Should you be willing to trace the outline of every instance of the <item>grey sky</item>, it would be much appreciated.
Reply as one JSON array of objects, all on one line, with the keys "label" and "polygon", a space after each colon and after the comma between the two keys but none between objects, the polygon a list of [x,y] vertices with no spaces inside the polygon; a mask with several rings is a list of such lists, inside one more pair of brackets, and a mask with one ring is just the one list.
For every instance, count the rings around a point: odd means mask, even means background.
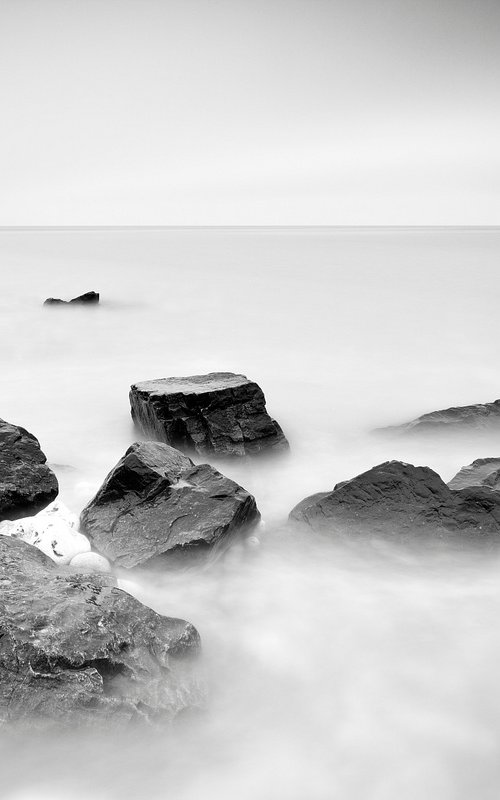
[{"label": "grey sky", "polygon": [[500,2],[494,0],[165,0],[0,0],[0,225],[91,224],[500,224]]}]

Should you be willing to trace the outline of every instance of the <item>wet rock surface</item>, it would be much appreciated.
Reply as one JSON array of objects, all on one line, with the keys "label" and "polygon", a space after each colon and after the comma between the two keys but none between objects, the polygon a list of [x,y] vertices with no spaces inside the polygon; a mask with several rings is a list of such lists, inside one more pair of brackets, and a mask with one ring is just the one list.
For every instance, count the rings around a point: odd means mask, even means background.
[{"label": "wet rock surface", "polygon": [[58,493],[58,483],[55,475],[46,463],[46,458],[35,436],[23,428],[0,419],[0,520],[12,520],[35,514],[54,500]]},{"label": "wet rock surface", "polygon": [[216,455],[221,457],[255,455],[265,452],[287,450],[288,443],[278,423],[272,419],[266,411],[264,394],[258,385],[244,376],[231,373],[211,373],[206,375],[164,378],[138,383],[131,387],[130,395],[131,411],[134,422],[143,433],[188,453],[204,456]]},{"label": "wet rock surface", "polygon": [[416,467],[396,460],[381,464],[350,480],[337,484],[332,491],[315,494],[301,501],[291,512],[290,519],[318,530],[325,530],[338,535],[369,534],[377,536],[450,538],[454,536],[500,543],[500,493],[483,486],[470,487],[457,491],[450,489],[435,471],[427,467]]},{"label": "wet rock surface", "polygon": [[476,460],[469,465],[462,468],[453,478],[448,484],[449,488],[454,490],[458,490],[469,487],[484,486],[496,490],[500,490],[500,458],[485,458]]},{"label": "wet rock surface", "polygon": [[182,620],[160,616],[114,585],[111,577],[62,574],[48,557],[27,543],[0,535],[0,724],[16,722],[33,727],[59,724],[68,726],[125,723],[137,720],[152,722],[172,718],[181,711],[200,704],[202,696],[195,669],[199,646],[199,635],[191,624]]},{"label": "wet rock surface", "polygon": [[166,444],[155,442],[143,442],[132,445],[120,461],[109,474],[93,500],[84,509],[81,516],[81,529],[88,537],[96,550],[118,566],[128,568],[144,565],[170,566],[214,556],[231,541],[232,537],[256,524],[260,517],[253,497],[244,489],[208,464],[196,465],[186,456]]},{"label": "wet rock surface", "polygon": [[454,407],[425,414],[412,421],[401,425],[382,428],[375,431],[379,433],[394,433],[418,435],[455,433],[460,432],[479,432],[494,429],[500,431],[500,399],[490,403],[458,407]]},{"label": "wet rock surface", "polygon": [[95,305],[99,303],[100,297],[99,293],[93,291],[89,291],[68,301],[57,298],[48,298],[44,301],[44,305]]}]

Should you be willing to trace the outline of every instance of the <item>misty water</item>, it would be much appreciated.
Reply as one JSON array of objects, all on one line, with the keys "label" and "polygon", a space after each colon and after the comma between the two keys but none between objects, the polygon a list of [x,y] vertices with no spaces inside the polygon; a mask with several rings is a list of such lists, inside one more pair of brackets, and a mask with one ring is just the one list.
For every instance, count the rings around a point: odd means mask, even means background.
[{"label": "misty water", "polygon": [[[262,385],[270,414],[279,421],[292,445],[289,457],[218,464],[219,468],[254,494],[263,518],[256,541],[237,544],[216,564],[175,575],[131,575],[126,588],[158,612],[191,620],[201,633],[208,698],[205,710],[168,730],[108,736],[78,732],[62,737],[1,733],[1,795],[9,800],[77,798],[173,798],[180,800],[341,800],[498,797],[500,777],[500,625],[500,553],[398,546],[378,541],[355,547],[285,525],[288,512],[301,499],[391,458],[431,466],[446,480],[475,458],[500,455],[500,440],[482,437],[443,442],[376,438],[371,429],[408,420],[426,411],[499,398],[498,319],[500,231],[483,229],[205,229],[0,231],[2,290],[0,302],[1,417],[34,431],[60,481],[62,501],[78,513],[137,435],[131,424],[128,399],[129,384],[150,378],[221,371],[242,372]],[[71,298],[90,289],[102,293],[99,308],[42,308],[46,296]]]}]

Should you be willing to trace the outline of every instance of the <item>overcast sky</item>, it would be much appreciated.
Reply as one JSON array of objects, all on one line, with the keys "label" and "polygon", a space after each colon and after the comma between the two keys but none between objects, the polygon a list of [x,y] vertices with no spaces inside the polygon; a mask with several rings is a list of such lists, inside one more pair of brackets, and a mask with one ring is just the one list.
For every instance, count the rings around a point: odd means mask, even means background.
[{"label": "overcast sky", "polygon": [[365,224],[500,224],[500,0],[0,0],[0,225]]}]

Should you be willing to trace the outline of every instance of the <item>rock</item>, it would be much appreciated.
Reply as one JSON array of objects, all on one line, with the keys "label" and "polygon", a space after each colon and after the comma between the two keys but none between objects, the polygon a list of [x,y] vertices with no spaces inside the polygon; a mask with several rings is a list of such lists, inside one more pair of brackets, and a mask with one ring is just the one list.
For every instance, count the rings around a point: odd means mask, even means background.
[{"label": "rock", "polygon": [[166,444],[153,442],[134,443],[109,474],[94,498],[81,513],[81,527],[96,550],[117,566],[129,568],[156,562],[160,567],[184,563],[185,559],[205,558],[219,552],[238,533],[257,523],[260,517],[253,497],[248,492],[207,464],[195,466],[190,459]]},{"label": "rock", "polygon": [[111,572],[111,567],[109,561],[102,556],[94,552],[83,552],[85,553],[80,553],[73,557],[69,564],[70,569],[72,569],[77,572],[90,573],[101,573],[106,574]]},{"label": "rock", "polygon": [[278,423],[270,418],[266,410],[264,394],[257,384],[248,380],[245,376],[232,373],[212,373],[205,375],[165,378],[137,383],[131,387],[130,396],[132,418],[142,432],[185,452],[205,456],[216,455],[221,457],[255,455],[265,451],[281,451],[288,448],[288,443]]},{"label": "rock", "polygon": [[63,565],[68,564],[79,554],[88,552],[91,548],[89,540],[77,530],[78,518],[59,502],[54,503],[35,516],[13,521],[4,521],[0,523],[0,534],[20,539],[36,547],[57,563]]},{"label": "rock", "polygon": [[462,468],[448,484],[449,488],[455,490],[459,490],[467,487],[482,486],[488,487],[495,490],[500,490],[500,458],[485,458],[476,460],[469,465]]},{"label": "rock", "polygon": [[37,549],[19,540],[0,536],[0,725],[13,722],[32,728],[59,725],[65,726],[128,723],[136,719],[151,722],[172,718],[187,708],[200,705],[203,696],[196,674],[195,657],[199,651],[199,635],[191,624],[183,620],[160,616],[121,590],[113,586],[107,576],[59,575],[54,564]]},{"label": "rock", "polygon": [[94,291],[90,291],[68,301],[57,298],[48,298],[44,301],[44,305],[67,305],[71,304],[84,305],[95,305],[99,303],[100,295]]},{"label": "rock", "polygon": [[393,536],[399,538],[421,536],[444,538],[455,536],[477,540],[487,540],[500,543],[500,494],[485,487],[468,488],[457,491],[450,489],[434,471],[427,467],[417,467],[397,461],[390,461],[377,466],[351,480],[336,485],[332,491],[316,494],[300,502],[291,512],[290,518],[317,530],[327,530],[336,534],[348,536],[367,533],[378,536]]},{"label": "rock", "polygon": [[428,413],[412,421],[402,425],[386,427],[375,431],[379,433],[428,434],[456,433],[461,431],[466,432],[489,431],[496,428],[500,431],[500,399],[490,403],[458,407]]},{"label": "rock", "polygon": [[55,499],[58,493],[58,483],[55,475],[46,464],[46,458],[40,447],[38,440],[25,429],[0,419],[0,520],[12,520],[37,513]]}]

